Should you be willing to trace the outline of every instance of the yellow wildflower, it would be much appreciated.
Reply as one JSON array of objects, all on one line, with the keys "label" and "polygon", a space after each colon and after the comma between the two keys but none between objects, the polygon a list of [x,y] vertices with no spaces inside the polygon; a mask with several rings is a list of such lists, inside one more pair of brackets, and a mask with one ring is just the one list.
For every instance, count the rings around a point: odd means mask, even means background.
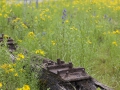
[{"label": "yellow wildflower", "polygon": [[20,58],[15,58],[18,60],[20,60]]},{"label": "yellow wildflower", "polygon": [[21,6],[20,2],[19,4],[16,4],[16,7],[20,7]]},{"label": "yellow wildflower", "polygon": [[2,86],[2,82],[0,82],[0,89]]},{"label": "yellow wildflower", "polygon": [[10,71],[8,72],[13,72],[14,70],[14,68],[12,68],[8,70]]},{"label": "yellow wildflower", "polygon": [[24,85],[23,88],[23,90],[30,90],[30,89],[29,85]]},{"label": "yellow wildflower", "polygon": [[2,16],[1,12],[0,15],[1,16]]},{"label": "yellow wildflower", "polygon": [[65,22],[68,23],[70,21],[66,20]]},{"label": "yellow wildflower", "polygon": [[22,25],[24,28],[28,28],[23,22]]},{"label": "yellow wildflower", "polygon": [[48,19],[51,19],[50,15],[49,17],[48,15]]},{"label": "yellow wildflower", "polygon": [[92,44],[92,43],[89,39],[87,42],[88,44]]},{"label": "yellow wildflower", "polygon": [[23,59],[24,59],[24,55],[21,53],[17,55],[19,56],[19,57]]},{"label": "yellow wildflower", "polygon": [[18,75],[18,73],[16,73],[13,75],[17,77]]},{"label": "yellow wildflower", "polygon": [[4,38],[8,38],[9,36],[8,35],[4,35]]},{"label": "yellow wildflower", "polygon": [[108,30],[108,34],[111,34],[110,30],[109,32]]},{"label": "yellow wildflower", "polygon": [[45,52],[44,51],[40,49],[41,50],[36,50],[35,52],[36,54],[40,54],[44,56],[45,56]]},{"label": "yellow wildflower", "polygon": [[39,53],[39,49],[38,51],[37,49],[35,53],[38,54]]},{"label": "yellow wildflower", "polygon": [[118,46],[117,42],[115,41],[111,43],[114,44],[112,45]]},{"label": "yellow wildflower", "polygon": [[48,12],[50,10],[48,8],[44,11]]},{"label": "yellow wildflower", "polygon": [[120,34],[119,30],[116,30],[116,34]]},{"label": "yellow wildflower", "polygon": [[41,19],[44,21],[45,21],[45,18],[42,17]]},{"label": "yellow wildflower", "polygon": [[69,29],[73,30],[79,30],[74,26]]},{"label": "yellow wildflower", "polygon": [[21,18],[17,18],[12,21],[13,23],[19,21],[20,19]]},{"label": "yellow wildflower", "polygon": [[46,53],[42,50],[40,50],[40,54],[44,56],[45,54]]},{"label": "yellow wildflower", "polygon": [[28,36],[33,37],[31,36],[35,36],[34,32],[30,32],[29,31]]},{"label": "yellow wildflower", "polygon": [[118,30],[111,32],[114,34],[120,34],[120,31]]},{"label": "yellow wildflower", "polygon": [[17,55],[17,60],[24,59],[25,58],[23,54],[21,53]]},{"label": "yellow wildflower", "polygon": [[9,16],[6,14],[5,13],[4,18],[7,18]]},{"label": "yellow wildflower", "polygon": [[12,64],[8,64],[8,67],[11,68],[13,67]]},{"label": "yellow wildflower", "polygon": [[1,67],[1,68],[6,69],[9,67],[8,64],[3,64]]},{"label": "yellow wildflower", "polygon": [[41,18],[43,14],[41,12],[40,16]]},{"label": "yellow wildflower", "polygon": [[116,34],[116,31],[111,32],[114,34]]},{"label": "yellow wildflower", "polygon": [[56,44],[55,41],[51,41],[52,45],[55,45]]}]

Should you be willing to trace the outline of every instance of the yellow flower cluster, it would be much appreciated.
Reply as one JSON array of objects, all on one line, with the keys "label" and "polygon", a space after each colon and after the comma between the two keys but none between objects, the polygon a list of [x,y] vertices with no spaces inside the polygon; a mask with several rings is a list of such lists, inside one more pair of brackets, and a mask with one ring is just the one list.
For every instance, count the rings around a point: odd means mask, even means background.
[{"label": "yellow flower cluster", "polygon": [[2,82],[0,82],[0,89],[2,86]]},{"label": "yellow flower cluster", "polygon": [[9,36],[5,34],[3,37],[6,38],[10,37]]},{"label": "yellow flower cluster", "polygon": [[120,31],[118,30],[111,32],[114,34],[120,34]]},{"label": "yellow flower cluster", "polygon": [[21,53],[17,55],[17,60],[20,60],[25,58],[23,54]]},{"label": "yellow flower cluster", "polygon": [[1,12],[0,15],[1,16],[2,16]]},{"label": "yellow flower cluster", "polygon": [[70,21],[66,20],[64,21],[67,23]]},{"label": "yellow flower cluster", "polygon": [[13,20],[12,23],[18,22],[20,19],[21,18],[17,18]]},{"label": "yellow flower cluster", "polygon": [[21,88],[16,88],[16,90],[30,90],[30,86],[29,85],[25,85]]},{"label": "yellow flower cluster", "polygon": [[29,32],[28,35],[30,37],[34,37],[35,36],[34,32]]},{"label": "yellow flower cluster", "polygon": [[115,41],[111,43],[114,44],[112,45],[118,46],[117,42]]},{"label": "yellow flower cluster", "polygon": [[2,67],[1,68],[5,69],[9,68],[9,65],[8,64],[4,64],[0,66]]},{"label": "yellow flower cluster", "polygon": [[73,5],[77,5],[76,4],[80,3],[79,0],[74,0],[73,3]]},{"label": "yellow flower cluster", "polygon": [[38,17],[36,15],[34,19],[35,19],[35,23],[36,22],[38,21]]},{"label": "yellow flower cluster", "polygon": [[4,14],[4,18],[8,18],[8,15],[6,14]]},{"label": "yellow flower cluster", "polygon": [[17,77],[18,75],[18,73],[16,73],[13,75]]},{"label": "yellow flower cluster", "polygon": [[21,7],[22,5],[22,3],[18,3],[14,5],[17,7]]},{"label": "yellow flower cluster", "polygon": [[117,30],[110,32],[110,31],[102,33],[105,35],[108,34],[112,34],[110,35],[115,34],[120,34],[120,31],[118,30]]},{"label": "yellow flower cluster", "polygon": [[115,11],[119,11],[120,10],[120,6],[116,6],[118,7],[114,8]]},{"label": "yellow flower cluster", "polygon": [[44,13],[49,12],[49,11],[48,7],[47,9],[44,9],[40,14],[40,19],[44,21],[47,19],[45,18],[52,20],[50,19],[52,18]]},{"label": "yellow flower cluster", "polygon": [[5,64],[1,65],[1,68],[4,69],[6,73],[14,72],[15,71],[14,66],[15,68],[16,64]]},{"label": "yellow flower cluster", "polygon": [[45,52],[42,50],[40,49],[35,51],[36,54],[40,54],[44,56],[45,56]]},{"label": "yellow flower cluster", "polygon": [[24,23],[20,23],[23,25],[21,26],[27,29],[28,28]]}]

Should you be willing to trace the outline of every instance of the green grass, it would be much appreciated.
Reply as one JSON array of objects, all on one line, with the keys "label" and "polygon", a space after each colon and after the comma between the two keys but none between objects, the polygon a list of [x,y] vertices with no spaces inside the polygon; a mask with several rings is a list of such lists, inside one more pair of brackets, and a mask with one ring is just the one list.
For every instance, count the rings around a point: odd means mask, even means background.
[{"label": "green grass", "polygon": [[[31,90],[38,90],[39,86],[37,84],[38,80],[35,77],[34,73],[29,70],[31,58],[32,55],[36,55],[55,60],[59,58],[66,61],[64,62],[72,62],[75,67],[84,67],[88,73],[99,81],[111,87],[115,90],[119,90],[120,88],[119,84],[120,78],[119,79],[120,71],[119,61],[120,57],[120,20],[119,22],[120,17],[120,13],[119,0],[114,1],[110,0],[102,0],[104,1],[99,0],[95,1],[85,0],[86,1],[80,0],[67,0],[47,1],[49,2],[44,1],[39,3],[37,9],[35,3],[27,4],[21,3],[17,5],[14,1],[12,4],[8,4],[3,0],[0,3],[0,32],[13,38],[18,44],[19,48],[14,54],[18,59],[21,52],[24,58],[20,57],[20,60],[16,60],[16,66],[12,66],[15,70],[11,72],[6,73],[4,69],[0,68],[0,78],[1,76],[0,82],[4,85],[2,85],[1,89],[5,89],[10,88],[10,90],[15,90],[15,88],[22,88],[26,84],[30,86]],[[9,58],[10,53],[6,51],[6,47],[1,47],[0,56],[0,65],[7,64],[12,64]],[[20,73],[19,70],[27,63],[27,67],[24,73]],[[18,73],[18,76],[14,76],[15,73]],[[39,52],[36,54],[37,49]],[[6,68],[10,69],[11,67]],[[32,78],[32,83],[31,81]]]}]

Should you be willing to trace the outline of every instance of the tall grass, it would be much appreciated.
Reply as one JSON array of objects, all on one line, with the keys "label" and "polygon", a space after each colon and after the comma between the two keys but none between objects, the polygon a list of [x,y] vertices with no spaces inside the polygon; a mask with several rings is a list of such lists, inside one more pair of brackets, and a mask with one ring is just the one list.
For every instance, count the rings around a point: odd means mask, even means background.
[{"label": "tall grass", "polygon": [[[116,90],[120,90],[120,77],[119,79],[120,72],[120,68],[119,64],[120,54],[119,50],[120,46],[120,41],[119,37],[120,33],[120,18],[119,14],[120,14],[119,0],[84,0],[86,1],[80,0],[56,0],[58,1],[51,0],[47,1],[39,2],[37,7],[35,2],[28,4],[23,2],[19,3],[13,2],[10,4],[4,0],[0,2],[0,33],[3,33],[15,39],[18,44],[19,48],[14,54],[18,59],[20,55],[24,55],[24,58],[20,58],[20,60],[16,60],[16,67],[12,67],[16,70],[11,72],[7,74],[3,68],[0,69],[0,76],[4,79],[0,79],[0,81],[4,85],[0,88],[7,89],[6,85],[11,86],[11,85],[14,87],[8,87],[12,90],[16,88],[25,87],[22,85],[27,84],[33,90],[38,90],[37,84],[37,80],[34,76],[35,72],[31,73],[29,69],[30,65],[31,55],[37,55],[55,60],[59,57],[67,62],[73,62],[75,67],[85,67],[88,73],[99,81],[111,87]],[[9,60],[9,52],[6,53],[6,48],[1,47],[0,62],[1,66],[5,64],[13,64]],[[25,73],[18,73],[17,77],[11,74],[17,73],[25,64],[28,64],[28,67]],[[10,77],[7,80],[6,77]],[[31,77],[33,81],[31,83]],[[37,87],[33,87],[33,85],[36,86]]]}]

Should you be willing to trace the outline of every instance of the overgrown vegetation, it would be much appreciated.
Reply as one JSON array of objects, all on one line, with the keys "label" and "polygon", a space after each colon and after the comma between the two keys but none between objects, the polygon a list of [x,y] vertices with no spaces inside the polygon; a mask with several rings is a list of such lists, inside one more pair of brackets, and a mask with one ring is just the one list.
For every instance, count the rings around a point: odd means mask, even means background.
[{"label": "overgrown vegetation", "polygon": [[[56,1],[52,0],[40,2],[39,1],[38,6],[35,2],[29,3],[19,2],[19,3],[15,0],[0,0],[0,32],[5,34],[5,38],[10,36],[16,41],[19,47],[14,53],[16,60],[14,63],[10,61],[10,56],[9,58],[10,53],[7,51],[6,47],[0,47],[0,89],[5,90],[9,89],[10,90],[39,90],[38,81],[35,76],[35,72],[31,72],[30,68],[31,56],[37,55],[55,60],[59,58],[68,62],[73,62],[76,67],[84,67],[88,73],[99,81],[111,87],[115,90],[119,90],[120,88],[120,60],[120,20],[120,0],[58,0]],[[27,66],[24,70],[23,66]]]}]

